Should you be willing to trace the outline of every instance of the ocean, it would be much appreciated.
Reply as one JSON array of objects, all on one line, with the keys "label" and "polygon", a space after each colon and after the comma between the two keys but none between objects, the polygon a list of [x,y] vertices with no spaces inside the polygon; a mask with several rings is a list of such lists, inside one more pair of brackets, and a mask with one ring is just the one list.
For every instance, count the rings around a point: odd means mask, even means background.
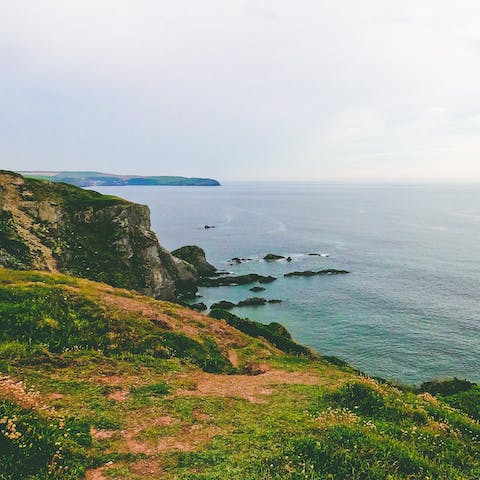
[{"label": "ocean", "polygon": [[[310,346],[320,353],[340,357],[366,373],[404,383],[415,384],[437,378],[458,377],[480,382],[480,185],[361,185],[306,183],[238,183],[214,187],[97,187],[98,191],[119,196],[149,206],[152,214],[152,226],[162,245],[169,249],[194,244],[205,249],[208,260],[218,268],[240,274],[252,272],[279,277],[257,295],[270,299],[281,299],[283,303],[233,309],[233,313],[265,323],[276,321],[286,326],[297,341]],[[208,305],[217,300],[238,301],[253,296],[249,286],[200,288],[201,300]],[[319,270],[328,268],[349,270],[351,274],[300,278],[284,278],[282,274],[297,270]],[[292,261],[265,262],[262,257],[269,252],[292,257]],[[249,262],[232,266],[229,261],[233,257],[252,258]],[[311,256],[307,253],[321,253],[329,256]],[[203,225],[216,225],[206,230]]]}]

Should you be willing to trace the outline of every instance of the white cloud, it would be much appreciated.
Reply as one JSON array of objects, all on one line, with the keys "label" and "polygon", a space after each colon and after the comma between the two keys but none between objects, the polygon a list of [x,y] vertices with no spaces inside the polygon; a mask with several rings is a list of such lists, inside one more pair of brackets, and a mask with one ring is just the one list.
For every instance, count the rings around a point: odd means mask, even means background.
[{"label": "white cloud", "polygon": [[3,168],[79,168],[218,176],[222,178],[271,178],[407,180],[480,179],[479,142],[480,33],[476,24],[480,7],[475,1],[345,0],[332,1],[242,0],[181,0],[174,2],[147,0],[0,0],[0,59],[3,75],[0,84],[0,127],[7,134],[0,138],[0,156]]}]

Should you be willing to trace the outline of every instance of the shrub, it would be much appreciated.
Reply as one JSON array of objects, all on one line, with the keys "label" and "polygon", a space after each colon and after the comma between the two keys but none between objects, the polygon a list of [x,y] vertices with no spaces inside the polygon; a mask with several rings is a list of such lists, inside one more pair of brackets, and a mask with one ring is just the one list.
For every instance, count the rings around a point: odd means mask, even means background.
[{"label": "shrub", "polygon": [[423,392],[427,392],[433,395],[452,395],[460,392],[464,392],[469,390],[473,388],[475,384],[466,380],[462,380],[455,378],[451,380],[437,380],[423,383],[419,389]]},{"label": "shrub", "polygon": [[451,395],[443,397],[442,398],[443,401],[456,408],[463,411],[473,418],[480,421],[480,387],[477,386],[469,390],[461,392]]},{"label": "shrub", "polygon": [[139,387],[136,387],[131,391],[135,394],[151,396],[160,396],[167,395],[170,391],[170,386],[163,382],[152,384]]},{"label": "shrub", "polygon": [[243,319],[231,313],[224,310],[212,310],[209,315],[214,318],[225,320],[229,325],[254,338],[263,338],[283,352],[312,357],[312,353],[308,348],[298,344],[291,340],[286,329],[276,322],[266,325],[247,319]]},{"label": "shrub", "polygon": [[348,383],[338,390],[329,395],[329,399],[336,404],[349,409],[360,415],[363,415],[373,419],[393,421],[400,424],[404,421],[412,421],[419,424],[425,424],[427,421],[427,414],[423,409],[418,408],[402,399],[398,391],[394,397],[389,394],[388,389],[382,389],[372,381],[368,380],[362,382]]}]

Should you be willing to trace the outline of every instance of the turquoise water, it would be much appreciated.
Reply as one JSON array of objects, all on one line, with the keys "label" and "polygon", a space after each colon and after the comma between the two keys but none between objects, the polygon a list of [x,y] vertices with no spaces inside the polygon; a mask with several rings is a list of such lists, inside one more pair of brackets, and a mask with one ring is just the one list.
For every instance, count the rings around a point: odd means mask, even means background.
[{"label": "turquoise water", "polygon": [[[252,272],[273,275],[280,278],[257,295],[284,300],[281,304],[237,309],[234,313],[264,322],[278,321],[284,324],[298,341],[311,346],[323,354],[338,356],[370,374],[410,383],[417,383],[435,378],[456,376],[480,382],[480,186],[427,186],[330,185],[299,183],[233,183],[218,187],[101,187],[100,191],[149,205],[152,213],[152,226],[164,246],[171,249],[193,243],[204,248],[210,261],[218,267],[238,274]],[[236,301],[252,296],[248,286],[200,289],[206,304],[222,299]],[[305,278],[283,278],[283,272],[325,268],[348,269],[351,275]],[[292,256],[293,261],[263,262],[262,257],[269,252]],[[236,256],[253,258],[252,262],[231,267],[227,260]],[[325,253],[329,257],[312,257],[304,254],[312,252]],[[204,230],[204,224],[216,225],[216,229]]]}]

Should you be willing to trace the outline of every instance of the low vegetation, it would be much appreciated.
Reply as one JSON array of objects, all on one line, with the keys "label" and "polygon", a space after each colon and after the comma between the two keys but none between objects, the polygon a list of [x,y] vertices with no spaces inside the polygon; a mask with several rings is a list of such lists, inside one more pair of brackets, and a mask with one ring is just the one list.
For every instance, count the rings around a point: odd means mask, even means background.
[{"label": "low vegetation", "polygon": [[480,478],[480,425],[478,421],[479,388],[472,384],[423,386],[419,390],[403,389],[363,376],[336,359],[325,359],[296,344],[280,324],[262,325],[217,309],[209,317],[172,303],[156,301],[136,293],[62,275],[0,269],[0,480],[87,479],[91,480],[194,479],[298,480],[303,479],[366,480],[403,479],[460,480]]}]

